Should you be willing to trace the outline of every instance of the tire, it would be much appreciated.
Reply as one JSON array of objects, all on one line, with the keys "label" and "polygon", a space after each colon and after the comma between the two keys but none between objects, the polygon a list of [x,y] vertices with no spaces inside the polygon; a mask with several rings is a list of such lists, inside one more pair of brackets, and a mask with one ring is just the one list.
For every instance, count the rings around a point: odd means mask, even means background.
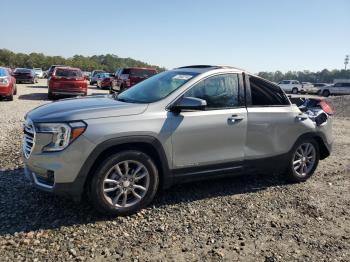
[{"label": "tire", "polygon": [[17,95],[17,86],[13,87],[15,88],[14,91],[14,95]]},{"label": "tire", "polygon": [[327,97],[331,94],[330,93],[329,90],[323,90],[322,95],[322,96]]},{"label": "tire", "polygon": [[11,95],[10,94],[7,98],[8,101],[13,101],[14,97],[14,95],[12,92]]},{"label": "tire", "polygon": [[[289,181],[294,182],[303,182],[312,176],[317,167],[319,161],[320,155],[318,143],[314,139],[310,138],[305,138],[300,141],[294,145],[290,158],[286,172],[286,177]],[[305,169],[303,169],[303,163],[305,163]],[[308,160],[308,158],[312,158]],[[307,151],[310,150],[312,151]],[[309,167],[308,165],[309,162]]]},{"label": "tire", "polygon": [[50,100],[54,100],[55,98],[55,97],[49,90],[48,95],[48,99]]},{"label": "tire", "polygon": [[292,87],[292,94],[297,94],[298,92],[298,88],[294,87],[293,89]]},{"label": "tire", "polygon": [[[100,212],[105,214],[123,216],[132,214],[145,207],[153,200],[158,188],[159,180],[158,170],[152,159],[146,154],[142,152],[134,150],[127,150],[112,155],[104,161],[101,164],[93,175],[89,188],[89,198],[93,206]],[[130,170],[136,171],[140,165],[142,167],[137,173],[130,175]],[[115,183],[104,182],[105,178],[115,182]],[[128,169],[127,169],[124,162],[128,162]],[[119,166],[119,172],[117,172],[116,166]],[[137,188],[140,184],[143,189]],[[103,190],[111,190],[110,192],[106,192]],[[136,178],[141,176],[145,175],[141,178]],[[143,171],[140,176],[141,169]],[[134,180],[133,182],[128,182]]]}]

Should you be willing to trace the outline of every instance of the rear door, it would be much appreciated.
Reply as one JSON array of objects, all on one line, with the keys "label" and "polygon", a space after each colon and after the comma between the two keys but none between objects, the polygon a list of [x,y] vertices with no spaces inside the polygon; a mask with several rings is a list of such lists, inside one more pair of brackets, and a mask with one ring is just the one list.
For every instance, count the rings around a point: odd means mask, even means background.
[{"label": "rear door", "polygon": [[263,159],[264,158],[277,156],[288,152],[296,140],[300,132],[298,132],[299,127],[296,123],[296,118],[300,112],[296,106],[291,105],[284,92],[277,86],[270,82],[254,76],[248,76],[246,82],[248,87],[247,91],[249,99],[247,103],[248,119],[246,144],[245,149],[245,155],[247,160]]},{"label": "rear door", "polygon": [[350,93],[350,83],[342,83],[341,94],[344,95],[349,95]]}]

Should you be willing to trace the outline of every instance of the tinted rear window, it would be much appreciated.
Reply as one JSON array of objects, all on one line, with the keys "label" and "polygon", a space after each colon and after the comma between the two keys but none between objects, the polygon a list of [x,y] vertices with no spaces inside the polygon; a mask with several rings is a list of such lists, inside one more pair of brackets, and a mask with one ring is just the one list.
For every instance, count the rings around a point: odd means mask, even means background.
[{"label": "tinted rear window", "polygon": [[29,69],[24,69],[18,68],[20,69],[15,69],[15,71],[13,72],[18,73],[31,73],[31,70]]},{"label": "tinted rear window", "polygon": [[57,69],[55,73],[55,76],[62,77],[82,77],[82,72],[79,70],[60,69]]},{"label": "tinted rear window", "polygon": [[290,105],[289,101],[284,92],[277,86],[260,78],[255,77],[253,76],[249,76],[251,92],[252,102],[253,107],[254,106],[273,106],[286,105]]}]

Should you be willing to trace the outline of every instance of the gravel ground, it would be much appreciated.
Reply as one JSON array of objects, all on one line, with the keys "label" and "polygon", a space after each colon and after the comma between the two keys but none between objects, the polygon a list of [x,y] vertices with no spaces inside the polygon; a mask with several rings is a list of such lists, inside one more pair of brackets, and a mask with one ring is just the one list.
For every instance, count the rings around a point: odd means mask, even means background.
[{"label": "gravel ground", "polygon": [[[64,261],[68,260],[83,261],[113,261],[117,260],[130,261],[192,261],[291,261],[350,261],[350,126],[349,97],[329,99],[335,108],[334,129],[335,142],[332,156],[321,162],[314,176],[304,184],[289,184],[282,178],[276,175],[264,176],[259,175],[231,178],[178,185],[160,194],[152,206],[132,216],[126,217],[108,218],[95,213],[87,203],[77,204],[69,200],[50,195],[32,188],[23,181],[23,164],[20,159],[21,123],[26,112],[35,107],[47,102],[45,82],[41,81],[38,85],[18,85],[18,94],[14,102],[0,101],[0,261]],[[93,88],[89,93],[107,93]]]}]

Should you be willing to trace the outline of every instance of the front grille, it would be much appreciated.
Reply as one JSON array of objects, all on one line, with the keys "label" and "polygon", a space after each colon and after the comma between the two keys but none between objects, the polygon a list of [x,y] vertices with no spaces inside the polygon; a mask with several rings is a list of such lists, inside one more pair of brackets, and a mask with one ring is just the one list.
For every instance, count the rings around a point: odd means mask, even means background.
[{"label": "front grille", "polygon": [[23,154],[26,159],[28,159],[30,156],[34,147],[35,141],[35,128],[31,120],[27,118],[23,126],[23,131],[22,148]]}]

